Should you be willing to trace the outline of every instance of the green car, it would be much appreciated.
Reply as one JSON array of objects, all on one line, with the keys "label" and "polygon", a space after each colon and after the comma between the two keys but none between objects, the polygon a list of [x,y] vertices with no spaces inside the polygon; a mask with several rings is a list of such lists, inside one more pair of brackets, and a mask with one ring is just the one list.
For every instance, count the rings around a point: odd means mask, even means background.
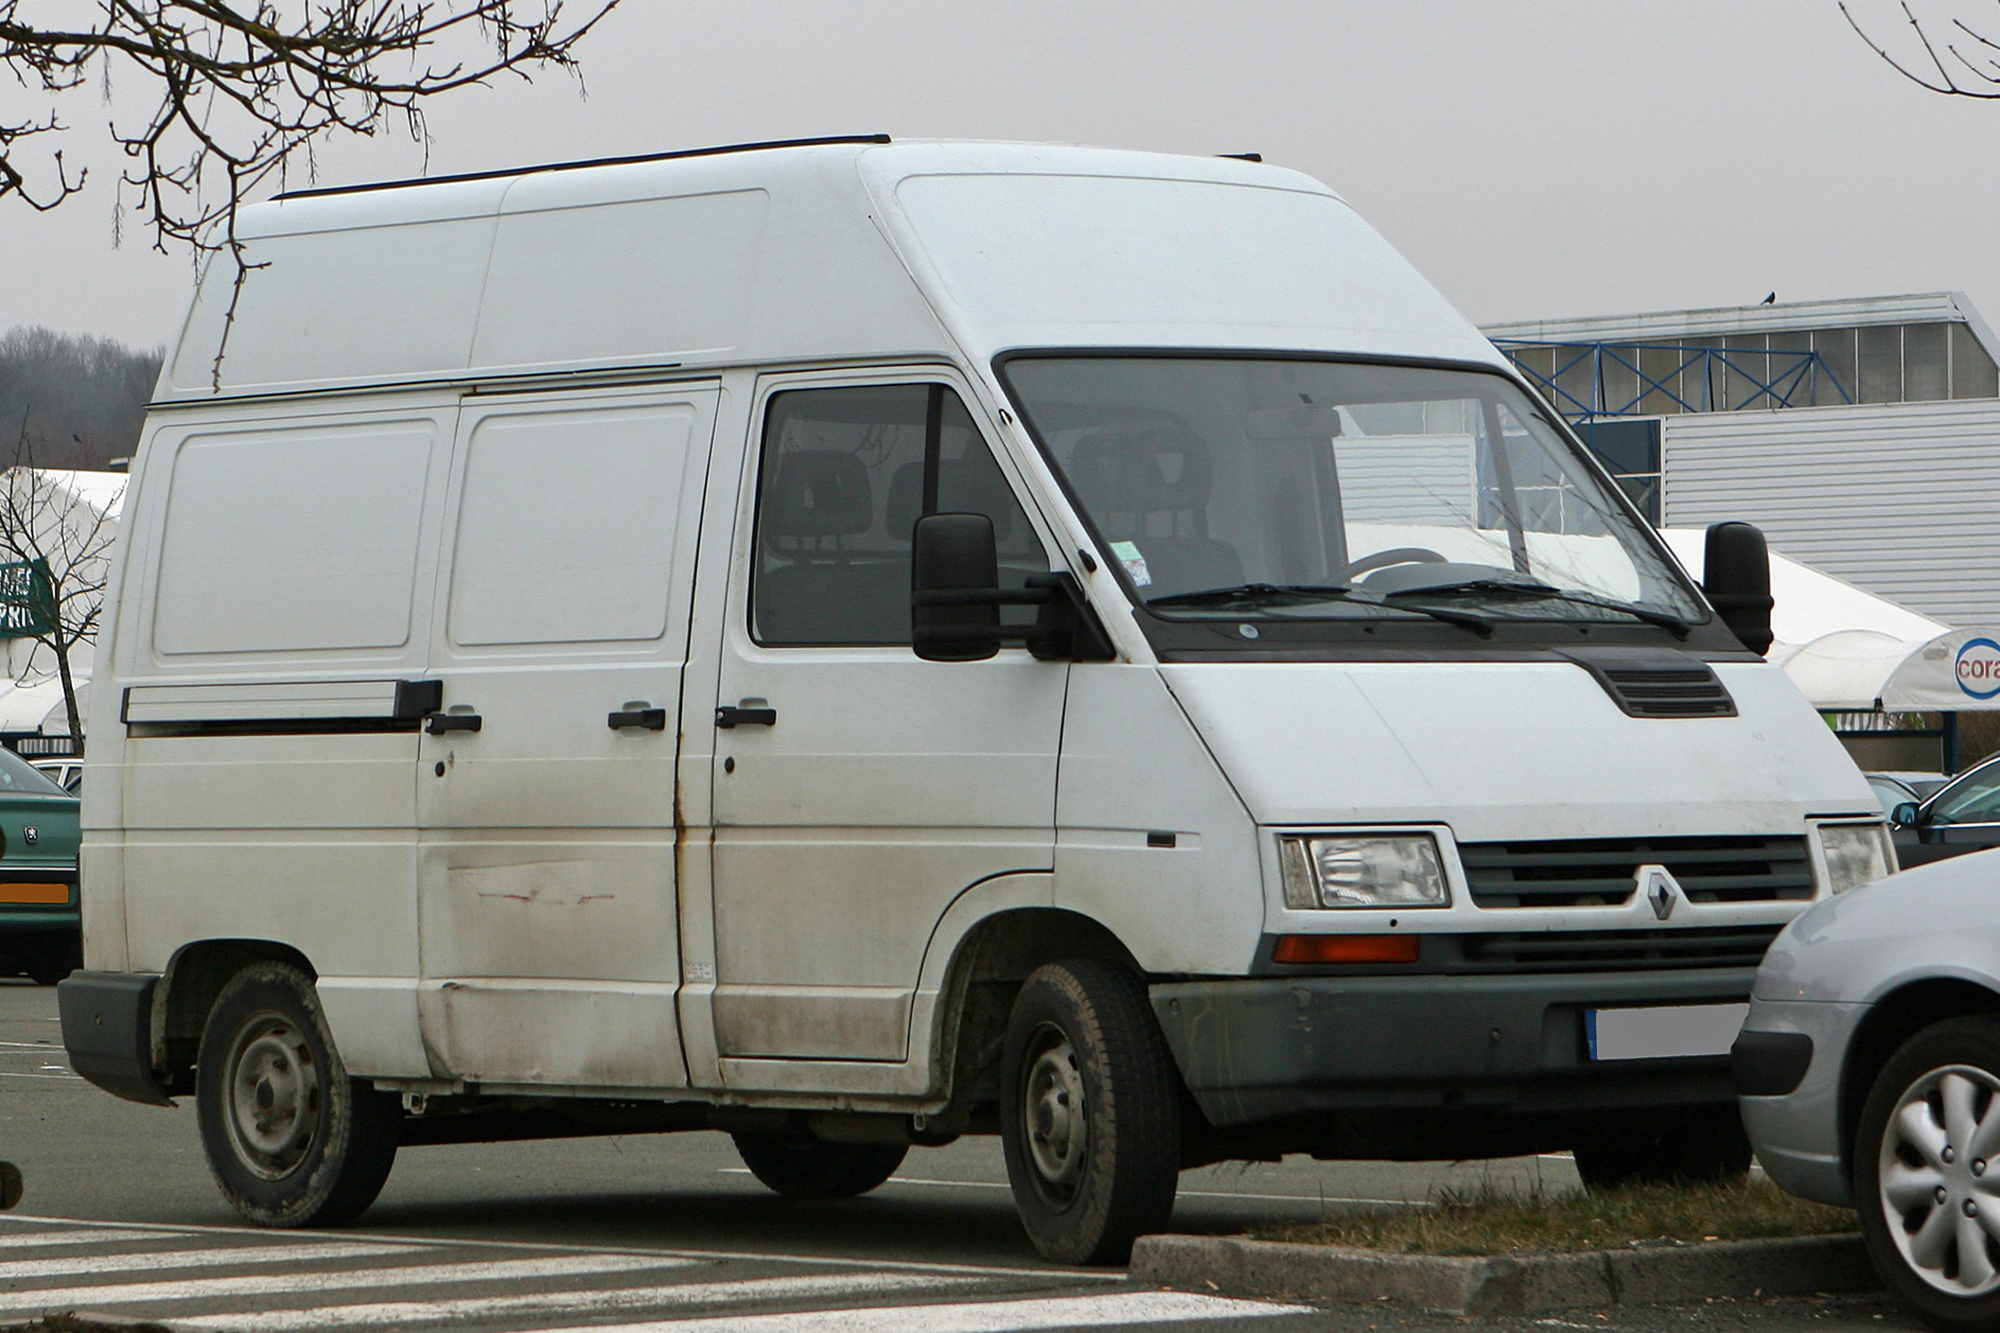
[{"label": "green car", "polygon": [[0,747],[0,975],[24,973],[40,985],[54,985],[81,964],[80,911],[78,888],[79,801],[14,753]]}]

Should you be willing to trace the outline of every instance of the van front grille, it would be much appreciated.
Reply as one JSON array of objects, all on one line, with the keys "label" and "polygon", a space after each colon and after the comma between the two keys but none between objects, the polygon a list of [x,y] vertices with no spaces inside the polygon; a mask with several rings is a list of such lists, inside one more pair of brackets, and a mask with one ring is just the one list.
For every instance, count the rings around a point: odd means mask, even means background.
[{"label": "van front grille", "polygon": [[1626,903],[1636,890],[1638,867],[1652,864],[1666,867],[1691,902],[1748,902],[1811,899],[1815,885],[1803,835],[1784,836],[1726,836],[1575,840],[1460,844],[1459,851],[1475,905],[1484,908],[1612,906]]},{"label": "van front grille", "polygon": [[1479,970],[1531,973],[1611,969],[1628,970],[1728,967],[1755,968],[1782,926],[1774,925],[1627,931],[1576,931],[1474,934],[1461,937],[1464,961]]}]

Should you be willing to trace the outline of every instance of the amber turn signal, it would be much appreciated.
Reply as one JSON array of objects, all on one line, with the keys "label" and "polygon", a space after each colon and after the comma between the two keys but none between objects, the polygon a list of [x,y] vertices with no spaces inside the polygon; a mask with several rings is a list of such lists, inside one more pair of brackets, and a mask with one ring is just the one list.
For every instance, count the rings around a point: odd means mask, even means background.
[{"label": "amber turn signal", "polygon": [[1410,963],[1418,961],[1420,940],[1416,935],[1314,935],[1282,935],[1277,942],[1273,957],[1275,962],[1290,964],[1317,963]]}]

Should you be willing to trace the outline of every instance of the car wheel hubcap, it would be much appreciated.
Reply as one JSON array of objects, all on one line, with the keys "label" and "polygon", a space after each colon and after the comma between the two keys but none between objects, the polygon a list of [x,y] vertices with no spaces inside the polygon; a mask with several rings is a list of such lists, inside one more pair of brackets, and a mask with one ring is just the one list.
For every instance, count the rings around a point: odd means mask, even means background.
[{"label": "car wheel hubcap", "polygon": [[279,1015],[265,1015],[246,1025],[240,1033],[230,1061],[228,1124],[239,1160],[261,1179],[279,1179],[297,1168],[312,1145],[319,1126],[322,1107],[321,1073],[303,1033]]},{"label": "car wheel hubcap", "polygon": [[1986,1177],[1988,1162],[2000,1145],[2000,1079],[1980,1068],[1953,1065],[1934,1070],[1915,1081],[1900,1097],[1883,1138],[1878,1170],[1880,1202],[1889,1232],[1910,1270],[1935,1289],[1957,1297],[1978,1297],[2000,1288],[2000,1193]]},{"label": "car wheel hubcap", "polygon": [[1061,1203],[1073,1197],[1083,1169],[1087,1144],[1084,1091],[1073,1045],[1058,1031],[1046,1029],[1037,1054],[1031,1059],[1024,1085],[1024,1119],[1026,1143],[1042,1194]]}]

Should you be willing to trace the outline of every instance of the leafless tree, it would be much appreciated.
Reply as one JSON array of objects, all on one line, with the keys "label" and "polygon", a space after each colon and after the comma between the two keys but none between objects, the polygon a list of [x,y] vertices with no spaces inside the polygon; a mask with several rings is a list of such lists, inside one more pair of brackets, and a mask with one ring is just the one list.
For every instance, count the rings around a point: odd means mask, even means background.
[{"label": "leafless tree", "polygon": [[0,625],[10,637],[32,640],[51,655],[62,687],[70,735],[81,754],[84,738],[72,662],[77,646],[96,642],[117,519],[63,482],[61,475],[36,467],[31,443],[25,429],[19,438],[13,465],[0,475]]},{"label": "leafless tree", "polygon": [[[544,68],[575,69],[574,47],[619,0],[588,0],[580,18],[566,16],[563,0],[69,0],[0,0],[0,66],[21,92],[0,111],[0,193],[44,212],[58,207],[83,188],[87,172],[66,161],[62,145],[71,129],[61,111],[96,84],[112,109],[109,133],[128,161],[118,183],[118,218],[137,213],[158,249],[228,250],[243,269],[234,223],[241,203],[301,165],[309,174],[314,144],[341,133],[373,136],[397,125],[425,144],[424,107],[439,95]],[[78,22],[43,27],[67,14]]]},{"label": "leafless tree", "polygon": [[112,459],[135,454],[145,409],[161,370],[163,350],[138,351],[110,339],[70,336],[40,327],[16,327],[0,335],[0,422],[21,427],[43,467],[104,469]]},{"label": "leafless tree", "polygon": [[[1861,38],[1886,62],[1911,80],[1937,93],[1978,98],[2000,98],[2000,0],[1985,0],[1976,6],[1959,3],[1947,7],[1943,0],[1895,0],[1898,14],[1887,30],[1880,22],[1865,23],[1856,13],[1857,0],[1840,0],[1840,11]],[[1905,26],[1910,30],[1892,40],[1886,31]]]}]

